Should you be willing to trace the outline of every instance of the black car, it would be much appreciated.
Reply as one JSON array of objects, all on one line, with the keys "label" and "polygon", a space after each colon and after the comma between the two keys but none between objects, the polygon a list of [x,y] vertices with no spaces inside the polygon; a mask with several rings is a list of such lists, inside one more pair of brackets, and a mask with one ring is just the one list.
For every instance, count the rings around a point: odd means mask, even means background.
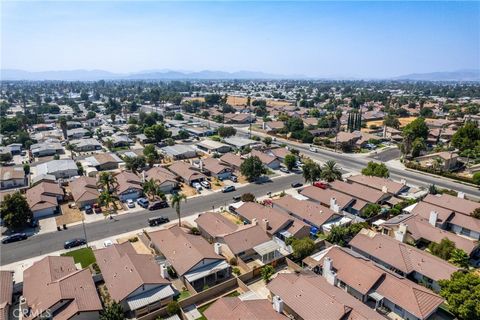
[{"label": "black car", "polygon": [[299,182],[295,182],[291,184],[292,188],[297,188],[303,186],[303,184]]},{"label": "black car", "polygon": [[86,205],[85,208],[85,213],[88,214],[93,214],[94,211],[93,210],[92,206],[88,205]]},{"label": "black car", "polygon": [[68,249],[80,246],[85,245],[87,244],[86,240],[81,238],[76,238],[78,239],[73,239],[69,240],[64,243],[64,248],[67,249]]},{"label": "black car", "polygon": [[166,223],[170,221],[169,218],[163,216],[159,216],[157,217],[149,218],[148,221],[149,226],[155,226],[160,225]]},{"label": "black car", "polygon": [[168,203],[165,201],[156,201],[149,206],[148,210],[152,211],[168,207]]},{"label": "black car", "polygon": [[2,244],[6,244],[8,243],[15,242],[27,239],[29,237],[24,233],[15,233],[2,239]]}]

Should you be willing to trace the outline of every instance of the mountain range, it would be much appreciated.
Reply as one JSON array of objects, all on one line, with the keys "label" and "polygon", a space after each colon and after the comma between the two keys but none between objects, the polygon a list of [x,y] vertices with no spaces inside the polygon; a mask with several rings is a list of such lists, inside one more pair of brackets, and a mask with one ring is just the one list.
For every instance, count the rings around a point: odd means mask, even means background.
[{"label": "mountain range", "polygon": [[[246,71],[230,72],[205,70],[197,72],[171,70],[167,69],[157,70],[148,70],[135,73],[115,73],[102,70],[85,70],[45,71],[33,72],[15,69],[1,69],[0,74],[0,80],[31,80],[29,81],[44,80],[81,81],[114,80],[185,80],[189,79],[194,80],[204,80],[249,79],[326,79],[335,80],[335,78],[317,77],[309,77],[302,75],[288,75],[274,74],[252,71]],[[403,80],[426,81],[480,81],[480,69],[472,69],[470,70],[461,70],[446,72],[416,73],[389,78],[377,79],[375,80]]]}]

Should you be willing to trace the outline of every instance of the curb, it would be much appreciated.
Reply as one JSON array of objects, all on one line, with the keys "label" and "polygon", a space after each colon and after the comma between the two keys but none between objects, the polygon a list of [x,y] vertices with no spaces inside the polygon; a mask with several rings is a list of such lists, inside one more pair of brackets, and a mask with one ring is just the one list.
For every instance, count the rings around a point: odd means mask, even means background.
[{"label": "curb", "polygon": [[431,177],[443,179],[448,180],[448,181],[457,183],[474,188],[479,188],[479,186],[477,185],[462,181],[446,177],[439,175],[437,175],[421,171],[405,167],[405,170],[408,171],[423,174]]}]

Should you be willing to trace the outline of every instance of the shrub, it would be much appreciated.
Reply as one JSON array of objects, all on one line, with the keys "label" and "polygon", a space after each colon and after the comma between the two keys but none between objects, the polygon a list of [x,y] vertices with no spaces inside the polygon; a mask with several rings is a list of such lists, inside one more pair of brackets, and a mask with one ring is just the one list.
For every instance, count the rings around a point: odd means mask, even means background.
[{"label": "shrub", "polygon": [[261,272],[262,279],[266,282],[269,282],[271,278],[271,276],[275,273],[275,269],[270,265],[265,265],[266,266],[262,267]]},{"label": "shrub", "polygon": [[138,241],[139,240],[138,237],[134,236],[136,237],[129,238],[128,241],[132,243],[134,243]]},{"label": "shrub", "polygon": [[238,264],[237,259],[234,257],[232,257],[229,261],[230,265],[235,266]]},{"label": "shrub", "polygon": [[255,195],[251,193],[244,193],[243,195],[242,193],[241,200],[244,202],[254,202],[255,200]]},{"label": "shrub", "polygon": [[200,235],[200,230],[196,227],[192,227],[190,230],[190,232],[194,235]]},{"label": "shrub", "polygon": [[180,307],[177,301],[171,301],[167,306],[166,311],[167,309],[167,313],[171,316],[176,314],[180,311]]},{"label": "shrub", "polygon": [[232,267],[232,273],[236,275],[237,276],[241,275],[239,274],[241,273],[239,268],[238,267],[234,267],[233,269]]}]

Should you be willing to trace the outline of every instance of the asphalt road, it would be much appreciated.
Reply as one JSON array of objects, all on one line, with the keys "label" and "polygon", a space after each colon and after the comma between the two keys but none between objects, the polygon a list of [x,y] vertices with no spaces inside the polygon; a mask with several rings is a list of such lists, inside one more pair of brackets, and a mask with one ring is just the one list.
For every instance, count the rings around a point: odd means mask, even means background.
[{"label": "asphalt road", "polygon": [[[64,242],[73,238],[83,238],[85,237],[82,225],[76,225],[66,230],[36,235],[24,241],[17,242],[4,245],[0,245],[0,265],[4,265],[34,257],[63,249]],[[232,202],[232,197],[238,195],[248,192],[255,194],[257,197],[265,195],[269,192],[280,192],[291,187],[291,182],[303,182],[302,176],[298,174],[274,178],[260,184],[253,183],[237,189],[236,191],[228,193],[217,192],[209,195],[196,197],[188,200],[181,205],[182,216],[188,216],[199,212],[211,210],[212,206],[216,208],[227,205]],[[107,219],[102,221],[85,224],[88,242],[102,239],[128,232],[148,227],[148,218],[160,215],[166,216],[172,219],[176,219],[176,212],[171,208],[160,209],[152,212],[147,210],[121,215],[112,220]]]}]

